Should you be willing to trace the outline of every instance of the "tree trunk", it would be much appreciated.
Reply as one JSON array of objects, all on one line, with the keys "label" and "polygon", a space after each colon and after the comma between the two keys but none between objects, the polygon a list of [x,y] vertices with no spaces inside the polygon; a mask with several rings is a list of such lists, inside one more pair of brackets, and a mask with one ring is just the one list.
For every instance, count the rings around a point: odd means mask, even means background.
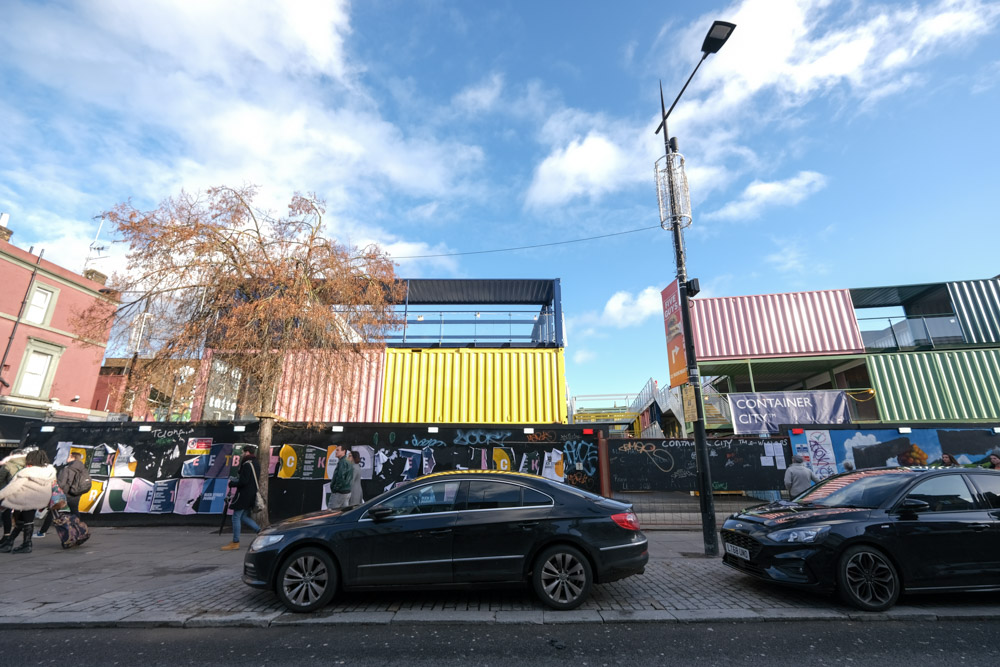
[{"label": "tree trunk", "polygon": [[269,480],[270,456],[273,428],[275,421],[274,415],[259,415],[258,452],[258,459],[260,466],[258,484],[259,490],[264,500],[264,509],[255,516],[255,519],[262,529],[270,525],[268,501],[269,495]]}]

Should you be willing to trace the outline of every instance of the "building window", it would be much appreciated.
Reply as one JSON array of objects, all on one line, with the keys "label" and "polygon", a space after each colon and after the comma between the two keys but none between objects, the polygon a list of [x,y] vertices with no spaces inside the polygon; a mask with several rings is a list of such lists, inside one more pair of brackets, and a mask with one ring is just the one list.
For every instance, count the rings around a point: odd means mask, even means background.
[{"label": "building window", "polygon": [[47,325],[50,323],[57,295],[58,295],[58,290],[49,286],[43,286],[37,283],[33,286],[29,295],[25,313],[24,314],[24,320],[31,323],[43,325]]},{"label": "building window", "polygon": [[66,348],[40,339],[29,338],[15,384],[14,394],[34,398],[47,399],[49,394],[59,359]]}]

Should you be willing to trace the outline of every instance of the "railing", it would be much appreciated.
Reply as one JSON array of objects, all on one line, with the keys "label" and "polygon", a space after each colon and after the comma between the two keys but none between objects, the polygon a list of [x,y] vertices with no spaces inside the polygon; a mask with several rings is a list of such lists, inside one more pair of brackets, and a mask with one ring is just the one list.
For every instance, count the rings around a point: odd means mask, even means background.
[{"label": "railing", "polygon": [[964,339],[957,317],[952,314],[942,316],[867,318],[858,318],[863,341],[866,349],[871,350],[904,349],[962,344]]},{"label": "railing", "polygon": [[404,313],[399,313],[402,326],[386,338],[388,343],[423,345],[454,345],[482,343],[492,345],[507,343],[524,345],[539,344],[557,344],[557,339],[554,314],[546,309],[529,311],[447,310],[417,310],[410,308]]}]

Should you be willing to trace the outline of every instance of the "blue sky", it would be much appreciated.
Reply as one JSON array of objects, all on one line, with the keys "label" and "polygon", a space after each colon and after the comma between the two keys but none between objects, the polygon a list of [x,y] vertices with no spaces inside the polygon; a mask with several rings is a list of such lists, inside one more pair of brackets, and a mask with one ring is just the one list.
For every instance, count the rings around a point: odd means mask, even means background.
[{"label": "blue sky", "polygon": [[[666,379],[666,354],[658,292],[675,277],[670,236],[659,228],[593,241],[519,252],[412,259],[406,258],[547,243],[659,225],[652,166],[663,150],[662,135],[652,134],[659,120],[658,82],[662,80],[668,105],[698,61],[701,41],[714,19],[735,22],[738,29],[720,53],[709,57],[671,117],[669,126],[686,158],[695,219],[687,234],[689,276],[700,278],[704,297],[993,277],[1000,273],[996,155],[1000,154],[1000,3],[980,0],[897,2],[818,0],[745,0],[733,2],[469,2],[370,0],[363,2],[4,2],[0,7],[0,211],[10,212],[15,244],[45,249],[45,257],[79,271],[98,224],[94,216],[127,198],[146,208],[184,189],[255,183],[263,188],[262,202],[279,210],[294,190],[314,191],[328,201],[329,235],[356,246],[376,241],[398,259],[401,276],[429,278],[561,278],[568,331],[567,376],[571,394],[636,393],[649,378]],[[94,266],[109,273],[121,264],[122,248]]]}]

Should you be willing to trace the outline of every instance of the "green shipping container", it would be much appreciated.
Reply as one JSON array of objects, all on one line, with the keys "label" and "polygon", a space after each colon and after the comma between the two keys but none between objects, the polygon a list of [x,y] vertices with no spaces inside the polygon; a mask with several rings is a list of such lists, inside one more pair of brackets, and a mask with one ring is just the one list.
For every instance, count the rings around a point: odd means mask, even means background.
[{"label": "green shipping container", "polygon": [[1000,420],[1000,349],[978,349],[973,350],[906,353],[868,356],[868,365],[873,385],[877,393],[881,419],[886,422]]}]

